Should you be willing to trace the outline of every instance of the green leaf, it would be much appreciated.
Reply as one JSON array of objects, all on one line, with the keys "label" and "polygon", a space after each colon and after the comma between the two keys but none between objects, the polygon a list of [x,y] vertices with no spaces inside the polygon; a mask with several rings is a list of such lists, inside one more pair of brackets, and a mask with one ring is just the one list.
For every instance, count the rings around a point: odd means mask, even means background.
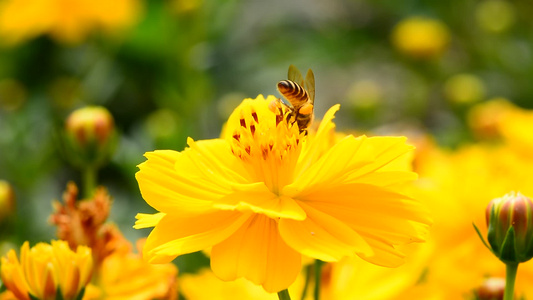
[{"label": "green leaf", "polygon": [[516,254],[515,241],[515,233],[514,228],[512,225],[507,232],[503,242],[500,250],[500,254],[499,258],[504,262],[509,262],[518,263]]},{"label": "green leaf", "polygon": [[0,281],[0,293],[1,293],[7,290],[6,286],[5,286],[1,280]]},{"label": "green leaf", "polygon": [[81,300],[83,297],[85,293],[86,287],[85,287],[81,289],[77,297],[76,296],[76,300]]},{"label": "green leaf", "polygon": [[63,295],[59,286],[58,286],[56,294],[56,296],[55,300],[64,300],[64,299]]},{"label": "green leaf", "polygon": [[477,226],[473,223],[472,224],[475,229],[475,230],[477,233],[482,242],[488,250],[489,249],[492,253],[492,249],[491,248],[487,243],[483,237],[480,231]]}]

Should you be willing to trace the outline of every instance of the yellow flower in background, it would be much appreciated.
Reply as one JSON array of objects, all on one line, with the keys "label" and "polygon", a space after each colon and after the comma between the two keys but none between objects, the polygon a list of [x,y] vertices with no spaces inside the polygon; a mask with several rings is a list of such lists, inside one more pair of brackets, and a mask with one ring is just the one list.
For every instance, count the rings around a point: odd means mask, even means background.
[{"label": "yellow flower in background", "polygon": [[485,97],[486,91],[485,85],[482,80],[478,77],[474,75],[470,74],[459,74],[451,77],[445,82],[444,87],[444,94],[447,100],[452,103],[457,104],[464,104],[473,103],[481,101]]},{"label": "yellow flower in background", "polygon": [[328,300],[341,299],[374,300],[409,299],[429,299],[430,294],[419,295],[419,290],[413,289],[417,282],[423,279],[424,273],[430,258],[434,250],[430,244],[412,244],[402,247],[402,250],[409,254],[406,263],[396,268],[387,268],[371,264],[358,257],[354,257],[346,258],[338,262],[326,265],[323,270],[321,286],[321,292],[320,299]]},{"label": "yellow flower in background", "polygon": [[479,27],[488,32],[501,33],[509,29],[516,21],[516,9],[514,4],[508,1],[496,0],[486,0],[478,3],[475,10],[475,18]]},{"label": "yellow flower in background", "polygon": [[[416,164],[419,175],[417,196],[426,199],[435,220],[432,230],[432,241],[435,251],[431,257],[423,286],[435,286],[439,288],[443,299],[461,299],[481,285],[487,276],[505,277],[505,267],[481,242],[472,226],[473,222],[485,233],[485,208],[491,200],[513,190],[518,190],[525,194],[533,194],[533,175],[530,171],[533,167],[533,160],[527,159],[513,148],[503,144],[486,144],[480,143],[461,147],[453,152],[437,148],[426,147],[426,151],[417,157]],[[533,297],[532,291],[528,286],[533,275],[533,263],[523,263],[518,272],[516,290],[527,294],[528,298]]]},{"label": "yellow flower in background", "polygon": [[4,180],[0,180],[0,221],[9,216],[15,211],[15,196],[14,191],[12,187],[8,182]]},{"label": "yellow flower in background", "polygon": [[355,254],[372,263],[387,266],[399,266],[403,261],[403,254],[393,245],[424,241],[428,229],[429,217],[422,204],[406,195],[404,188],[418,176],[394,163],[412,150],[403,137],[355,137],[350,135],[332,143],[335,125],[332,120],[339,106],[332,107],[326,114],[316,132],[307,136],[288,120],[286,110],[272,112],[268,105],[277,98],[271,96],[264,98],[260,95],[255,99],[245,99],[229,118],[221,138],[201,141],[188,140],[189,147],[181,152],[166,150],[146,153],[147,161],[139,165],[140,170],[136,175],[143,198],[160,213],[152,214],[138,214],[135,228],[155,227],[149,235],[144,250],[145,257],[155,264],[169,262],[179,255],[212,247],[211,256],[211,267],[216,276],[226,281],[244,277],[270,292],[277,292],[291,285],[300,271],[301,254],[325,261],[336,261]]},{"label": "yellow flower in background", "polygon": [[[106,221],[111,208],[112,200],[105,188],[99,187],[90,199],[78,199],[78,190],[75,184],[70,181],[63,196],[63,203],[55,200],[53,204],[55,212],[50,216],[49,222],[57,226],[57,236],[74,248],[83,245],[90,247],[92,253],[94,268],[93,282],[87,287],[83,300],[90,300],[103,299],[112,300],[177,299],[177,267],[172,264],[153,265],[142,259],[142,255],[132,252],[133,247],[120,231],[117,226]],[[137,240],[137,249],[140,254],[141,250],[145,239]]]},{"label": "yellow flower in background", "polygon": [[450,40],[450,34],[445,24],[440,21],[424,17],[410,17],[403,20],[396,25],[392,32],[392,44],[401,52],[412,57],[424,59],[438,57],[446,50]]},{"label": "yellow flower in background", "polygon": [[[234,281],[228,282],[222,281],[214,275],[212,271],[208,269],[204,269],[195,274],[185,274],[180,277],[180,291],[186,299],[193,300],[224,300],[243,299],[266,300],[278,300],[278,295],[267,292],[262,288],[243,278],[238,279]],[[289,289],[291,297],[295,299],[300,299],[304,284],[304,276],[298,276],[297,280]],[[306,299],[312,299],[312,293],[308,291]],[[208,286],[208,289],[198,288]]]},{"label": "yellow flower in background", "polygon": [[169,299],[170,300],[177,299],[177,269],[175,265],[171,264],[164,264],[156,265],[150,264],[143,260],[140,255],[131,253],[116,253],[109,256],[105,259],[100,267],[97,277],[96,287],[101,293],[100,297],[93,299],[120,300]]},{"label": "yellow flower in background", "polygon": [[477,137],[483,139],[496,139],[502,137],[501,128],[502,121],[506,119],[505,116],[518,108],[508,100],[504,98],[494,98],[476,105],[471,108],[468,113],[468,124],[469,126]]},{"label": "yellow flower in background", "polygon": [[30,249],[29,243],[25,242],[21,248],[20,261],[17,257],[14,250],[10,250],[6,256],[1,258],[1,268],[0,270],[1,278],[6,287],[19,299],[30,299],[30,295],[42,300],[55,299],[59,290],[61,292],[63,299],[77,299],[79,293],[91,280],[93,264],[90,247],[79,246],[75,252],[70,249],[67,242],[63,241],[52,241],[51,244],[39,243]]},{"label": "yellow flower in background", "polygon": [[533,129],[533,110],[528,110],[517,107],[514,109],[510,110],[504,115],[503,115],[499,124],[499,130],[505,142],[515,149],[514,150],[523,155],[529,159],[533,159]]},{"label": "yellow flower in background", "polygon": [[77,44],[84,40],[92,32],[99,29],[109,33],[122,30],[132,25],[137,19],[140,8],[139,0],[117,0],[111,1],[97,0],[6,0],[0,3],[0,36],[5,44],[12,45],[34,38],[42,34],[49,34],[59,42],[67,44]]},{"label": "yellow flower in background", "polygon": [[483,137],[499,138],[504,143],[512,147],[515,152],[521,154],[529,159],[533,158],[533,132],[531,129],[533,126],[533,110],[524,109],[517,106],[508,100],[503,98],[496,98],[473,107],[469,113],[469,125],[478,136]]}]

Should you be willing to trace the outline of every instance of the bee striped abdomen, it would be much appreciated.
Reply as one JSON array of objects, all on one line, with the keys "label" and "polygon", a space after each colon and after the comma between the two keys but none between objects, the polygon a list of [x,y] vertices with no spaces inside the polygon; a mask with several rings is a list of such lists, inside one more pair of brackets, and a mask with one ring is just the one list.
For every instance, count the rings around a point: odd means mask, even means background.
[{"label": "bee striped abdomen", "polygon": [[309,95],[307,91],[302,87],[298,84],[290,80],[283,80],[279,81],[277,87],[281,94],[296,108],[306,103],[309,99]]}]

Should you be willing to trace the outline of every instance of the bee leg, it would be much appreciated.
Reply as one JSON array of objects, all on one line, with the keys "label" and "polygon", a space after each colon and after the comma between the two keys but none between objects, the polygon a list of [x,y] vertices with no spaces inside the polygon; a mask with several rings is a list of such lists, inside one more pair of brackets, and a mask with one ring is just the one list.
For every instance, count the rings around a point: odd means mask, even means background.
[{"label": "bee leg", "polygon": [[307,102],[307,103],[304,104],[299,108],[298,113],[304,115],[309,115],[313,113],[314,106],[313,105],[313,104]]}]

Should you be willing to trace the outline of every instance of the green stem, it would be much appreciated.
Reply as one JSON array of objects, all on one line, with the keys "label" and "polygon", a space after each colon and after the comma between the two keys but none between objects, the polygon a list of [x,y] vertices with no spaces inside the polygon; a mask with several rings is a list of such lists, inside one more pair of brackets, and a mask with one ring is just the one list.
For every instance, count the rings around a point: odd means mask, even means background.
[{"label": "green stem", "polygon": [[91,198],[96,187],[97,168],[91,167],[93,166],[87,166],[82,174],[84,198],[89,199],[87,198]]},{"label": "green stem", "polygon": [[306,275],[305,282],[300,299],[303,300],[306,298],[307,294],[307,293],[311,279],[313,270],[313,267],[310,263],[306,268],[306,272],[305,270]]},{"label": "green stem", "polygon": [[514,288],[517,271],[518,267],[518,263],[507,263],[506,266],[506,280],[504,296],[503,300],[513,300],[514,294]]},{"label": "green stem", "polygon": [[279,300],[291,300],[288,290],[289,289],[284,289],[286,290],[283,290],[279,292],[278,293]]},{"label": "green stem", "polygon": [[314,268],[315,270],[315,281],[314,294],[314,298],[315,300],[319,300],[320,298],[320,293],[321,273],[322,267],[324,263],[324,262],[317,259],[318,260],[315,260]]}]

